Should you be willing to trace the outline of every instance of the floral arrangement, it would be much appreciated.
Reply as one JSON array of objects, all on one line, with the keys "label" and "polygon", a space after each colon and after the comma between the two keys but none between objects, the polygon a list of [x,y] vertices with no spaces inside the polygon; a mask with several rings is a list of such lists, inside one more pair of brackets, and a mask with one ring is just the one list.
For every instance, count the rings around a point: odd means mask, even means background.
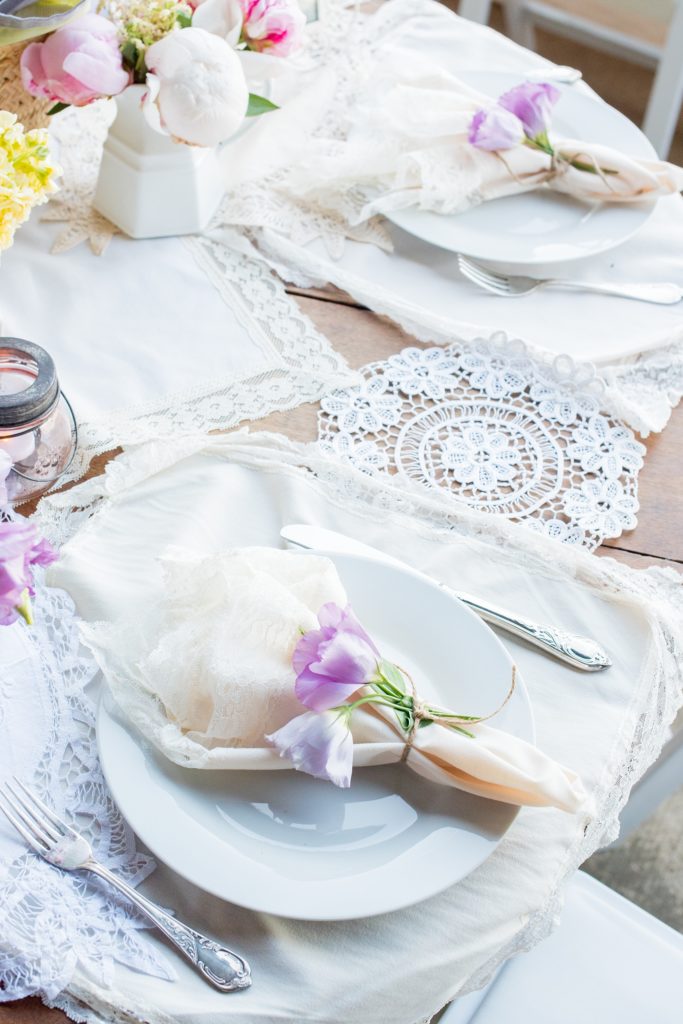
[{"label": "floral arrangement", "polygon": [[522,144],[545,153],[557,162],[564,162],[579,170],[601,175],[618,174],[616,170],[599,167],[596,162],[590,163],[563,155],[554,148],[549,138],[549,133],[553,109],[561,94],[559,90],[549,83],[535,83],[525,82],[502,94],[492,107],[476,111],[471,121],[468,134],[468,141],[477,148],[499,153]]},{"label": "floral arrangement", "polygon": [[234,134],[246,117],[259,115],[278,108],[268,99],[249,90],[247,80],[262,82],[273,76],[302,45],[305,16],[294,0],[104,0],[99,13],[86,14],[59,29],[42,42],[31,42],[21,55],[21,77],[26,92],[54,103],[49,113],[56,113],[70,105],[84,106],[99,98],[116,96],[132,84],[146,84],[142,107],[151,125],[182,143],[214,147]]},{"label": "floral arrangement", "polygon": [[9,248],[13,241],[15,231],[28,217],[33,207],[46,202],[50,195],[57,190],[56,178],[59,172],[58,167],[51,162],[46,131],[38,128],[26,133],[14,114],[0,110],[0,251]]},{"label": "floral arrangement", "polygon": [[48,542],[40,538],[35,527],[24,518],[13,521],[0,523],[0,625],[10,625],[21,617],[30,625],[33,621],[30,597],[34,596],[33,577],[34,566],[47,566],[54,562],[59,556]]},{"label": "floral arrangement", "polygon": [[[373,705],[391,709],[406,737],[406,753],[417,729],[437,722],[470,738],[475,736],[464,726],[493,718],[457,714],[421,701],[407,672],[383,657],[356,617],[350,605],[345,608],[328,602],[318,612],[319,629],[303,632],[293,651],[292,664],[296,673],[295,692],[300,702],[309,709],[266,738],[297,769],[346,789],[351,783],[353,761],[353,741],[350,726],[352,716],[357,709]],[[513,669],[512,686],[498,713],[510,697],[515,687],[515,674]]]}]

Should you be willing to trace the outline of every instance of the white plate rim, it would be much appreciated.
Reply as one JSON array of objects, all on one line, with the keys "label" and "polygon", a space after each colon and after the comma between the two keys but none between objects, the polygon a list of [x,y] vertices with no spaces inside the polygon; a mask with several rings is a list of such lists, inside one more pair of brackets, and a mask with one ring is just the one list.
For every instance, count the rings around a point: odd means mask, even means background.
[{"label": "white plate rim", "polygon": [[[230,892],[198,873],[195,868],[179,861],[173,849],[164,848],[143,809],[130,804],[120,777],[111,745],[112,730],[125,732],[130,743],[144,753],[150,746],[131,723],[124,724],[117,719],[118,710],[105,683],[100,696],[96,721],[97,746],[103,773],[112,796],[122,815],[139,838],[158,860],[165,864],[187,881],[221,900],[255,911],[296,919],[325,921],[357,919],[399,910],[435,895],[466,877],[491,855],[513,823],[520,809],[509,804],[510,820],[489,851],[464,873],[457,873],[444,884],[437,874],[431,882],[428,873],[423,873],[390,899],[382,898],[377,891],[359,908],[351,902],[343,909],[330,913],[323,904],[316,907],[309,906],[305,913],[287,897],[275,901],[243,896],[231,885]],[[416,578],[458,608],[460,614],[472,620],[511,666],[514,659],[495,633],[470,609],[429,578],[406,567],[402,569],[363,555],[320,552],[334,559],[348,559],[395,570]],[[527,740],[535,744],[535,724],[530,698],[522,676],[518,671],[515,699],[520,701],[526,716]],[[154,751],[152,755],[158,758],[163,756]]]},{"label": "white plate rim", "polygon": [[[403,231],[431,245],[490,263],[529,266],[579,261],[606,252],[623,244],[645,225],[656,209],[656,199],[636,204],[622,204],[620,211],[633,222],[617,239],[610,238],[586,251],[565,252],[561,255],[553,256],[543,252],[536,255],[526,253],[518,258],[507,252],[502,258],[489,250],[481,250],[466,242],[448,244],[434,239],[434,232],[420,230],[420,221],[445,216],[431,211],[418,211],[414,206],[384,213],[389,221]],[[573,97],[569,102],[585,104],[587,109],[600,110],[603,114],[607,112],[615,124],[625,129],[641,142],[643,151],[639,158],[657,160],[656,151],[642,131],[625,115],[596,96],[582,91],[574,91],[573,87],[559,85],[564,97]],[[492,98],[524,80],[524,73],[496,72],[486,69],[470,69],[458,75],[466,83],[488,92],[481,84],[486,79],[498,83],[495,89],[491,89]],[[455,221],[459,215],[447,215]]]}]

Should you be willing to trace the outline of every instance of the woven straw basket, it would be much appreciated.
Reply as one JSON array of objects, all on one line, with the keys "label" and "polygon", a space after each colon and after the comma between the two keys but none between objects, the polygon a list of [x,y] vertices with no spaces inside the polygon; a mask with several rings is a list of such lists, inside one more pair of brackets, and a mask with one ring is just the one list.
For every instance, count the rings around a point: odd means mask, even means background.
[{"label": "woven straw basket", "polygon": [[26,130],[47,127],[50,121],[47,112],[53,104],[48,100],[36,98],[27,93],[22,85],[20,71],[20,58],[24,48],[31,42],[40,41],[45,36],[0,47],[0,108],[15,114]]}]

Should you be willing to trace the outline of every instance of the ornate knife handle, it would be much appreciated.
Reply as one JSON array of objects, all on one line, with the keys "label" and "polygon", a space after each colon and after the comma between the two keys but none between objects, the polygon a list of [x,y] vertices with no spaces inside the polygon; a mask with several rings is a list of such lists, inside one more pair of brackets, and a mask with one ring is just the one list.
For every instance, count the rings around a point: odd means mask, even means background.
[{"label": "ornate knife handle", "polygon": [[450,592],[466,604],[486,621],[523,639],[575,667],[587,671],[598,671],[611,666],[611,660],[603,648],[595,641],[590,638],[572,634],[561,629],[512,616],[496,606],[483,604],[473,597],[454,591]]},{"label": "ornate knife handle", "polygon": [[235,953],[178,921],[97,862],[93,861],[83,866],[101,877],[120,891],[144,914],[149,918],[214,987],[224,992],[248,988],[251,984],[251,974],[249,964]]}]

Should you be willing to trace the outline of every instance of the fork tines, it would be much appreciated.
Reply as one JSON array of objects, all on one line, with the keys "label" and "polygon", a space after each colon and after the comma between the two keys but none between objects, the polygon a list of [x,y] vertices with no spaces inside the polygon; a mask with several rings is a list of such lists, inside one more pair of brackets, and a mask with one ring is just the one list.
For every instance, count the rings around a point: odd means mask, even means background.
[{"label": "fork tines", "polygon": [[17,778],[13,777],[11,781],[7,780],[0,788],[0,810],[32,849],[43,856],[54,844],[64,837],[64,825],[54,813]]}]

